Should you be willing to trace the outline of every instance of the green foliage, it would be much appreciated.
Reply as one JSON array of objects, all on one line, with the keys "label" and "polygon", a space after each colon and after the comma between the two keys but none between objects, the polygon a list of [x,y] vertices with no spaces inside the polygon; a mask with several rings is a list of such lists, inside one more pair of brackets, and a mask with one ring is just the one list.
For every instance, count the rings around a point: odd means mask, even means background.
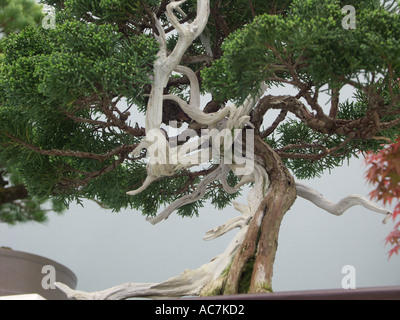
[{"label": "green foliage", "polygon": [[25,28],[25,27],[38,25],[41,20],[42,16],[42,11],[41,6],[37,4],[34,0],[0,0],[0,33],[5,33],[3,34],[8,35],[14,32],[18,32]]},{"label": "green foliage", "polygon": [[[7,36],[15,32],[20,32],[26,27],[39,25],[42,17],[42,8],[33,0],[0,0],[0,33]],[[14,224],[18,222],[35,221],[42,222],[46,220],[47,215],[47,211],[58,212],[62,212],[64,208],[62,204],[55,201],[48,201],[48,198],[44,199],[29,196],[28,198],[22,199],[9,203],[4,204],[0,206],[0,222],[4,222],[10,224]],[[0,159],[0,169],[3,173],[2,178],[7,183],[6,188],[23,184],[22,179],[16,167],[9,163],[5,163]],[[26,47],[24,43],[20,43],[16,47],[10,48],[10,52],[16,52],[20,50],[23,55],[29,56],[29,52],[24,52]],[[4,37],[0,43],[0,70],[2,70],[1,66],[5,61],[2,47],[4,43]],[[5,91],[0,91],[0,102],[5,100]],[[39,48],[32,48],[36,43],[31,43],[32,50],[39,50]]]},{"label": "green foliage", "polygon": [[106,92],[110,96],[122,95],[127,98],[129,102],[144,103],[139,99],[141,90],[145,84],[149,83],[149,77],[157,48],[154,40],[146,36],[137,36],[126,40],[116,33],[115,28],[105,25],[101,26],[91,25],[76,21],[64,23],[54,30],[28,29],[17,35],[12,35],[4,41],[5,59],[5,66],[3,70],[3,78],[7,83],[7,94],[12,103],[33,103],[32,99],[38,99],[48,104],[55,102],[62,105],[70,103],[79,98],[95,93]]},{"label": "green foliage", "polygon": [[[301,83],[312,83],[316,89],[324,87],[335,88],[346,79],[355,79],[356,84],[373,86],[371,75],[381,74],[385,77],[381,85],[374,87],[384,99],[385,105],[390,106],[391,98],[387,84],[399,75],[389,75],[389,70],[400,70],[400,16],[396,10],[389,11],[377,1],[342,1],[294,0],[284,14],[274,15],[266,13],[256,17],[250,24],[231,34],[222,45],[223,56],[202,72],[203,84],[206,90],[210,91],[217,100],[232,100],[240,104],[250,94],[255,94],[263,80],[270,86],[281,85],[282,81],[291,83],[295,86]],[[346,136],[336,135],[327,135],[315,132],[300,121],[289,121],[280,125],[273,135],[265,139],[275,150],[290,145],[305,145],[309,147],[285,149],[286,154],[295,153],[298,157],[284,158],[284,162],[297,178],[307,179],[319,176],[326,170],[332,169],[350,158],[368,150],[379,150],[383,141],[360,139],[345,143]],[[354,120],[365,116],[372,101],[362,90],[358,90],[354,102],[345,101],[339,105],[338,119]],[[346,5],[353,5],[356,10],[356,30],[347,30],[342,27],[343,14],[341,9]],[[400,128],[397,126],[391,129],[379,131],[378,136],[394,139]],[[314,156],[342,144],[344,145],[334,155],[319,158]],[[381,122],[394,120],[397,116],[383,116]]]},{"label": "green foliage", "polygon": [[[146,178],[145,162],[141,161],[126,161],[108,170],[117,159],[113,157],[103,161],[79,157],[40,153],[36,150],[50,151],[54,150],[103,154],[120,146],[139,143],[140,139],[123,132],[100,130],[87,123],[79,123],[68,118],[65,112],[71,112],[83,119],[100,119],[105,116],[103,106],[122,96],[130,103],[143,107],[143,87],[149,83],[153,64],[158,47],[153,39],[145,35],[132,35],[128,38],[114,25],[107,23],[88,24],[71,18],[57,20],[56,29],[29,28],[7,38],[4,43],[5,54],[0,74],[0,143],[3,147],[0,151],[0,160],[15,165],[19,175],[31,194],[40,199],[51,199],[66,206],[75,201],[80,202],[83,198],[96,200],[103,205],[116,211],[129,207],[140,210],[144,215],[153,216],[162,207],[183,195],[179,192],[185,185],[187,177],[165,178],[155,182],[146,190],[134,197],[126,195],[126,191],[137,188]],[[220,209],[229,203],[233,196],[211,188],[205,196]],[[204,200],[179,208],[178,215],[187,216],[196,215]],[[65,1],[68,10],[78,10],[80,5],[89,5],[90,2]],[[92,108],[78,108],[83,102],[90,97]],[[186,194],[193,191],[200,180],[196,179]],[[105,1],[98,6],[112,3]],[[93,6],[93,11],[100,8]]]},{"label": "green foliage", "polygon": [[136,28],[143,21],[147,21],[146,15],[155,10],[160,2],[160,0],[76,0],[67,0],[63,1],[57,0],[42,0],[41,2],[55,7],[59,11],[63,9],[59,17],[61,19],[74,20],[79,21],[83,19],[88,20],[92,23],[100,25],[108,24],[113,25],[118,28],[121,32],[130,34],[135,33]]},{"label": "green foliage", "polygon": [[22,223],[32,221],[42,223],[47,221],[47,213],[50,212],[61,213],[65,210],[65,206],[61,203],[57,203],[57,201],[50,199],[50,202],[48,199],[44,200],[40,200],[36,198],[28,198],[23,201],[18,203],[16,202],[3,204],[0,208],[0,222],[6,223],[10,225],[14,225],[18,223]]},{"label": "green foliage", "polygon": [[[91,153],[100,155],[120,146],[138,143],[139,139],[117,130],[104,130],[84,122],[79,123],[68,118],[67,112],[83,119],[100,119],[104,114],[104,104],[109,108],[110,103],[118,97],[123,97],[128,103],[143,104],[143,87],[149,83],[156,52],[158,48],[154,39],[145,35],[132,36],[128,38],[118,31],[118,27],[108,24],[89,24],[72,19],[65,19],[57,20],[56,29],[27,28],[16,34],[12,34],[3,41],[4,54],[0,70],[0,163],[6,163],[7,170],[12,167],[31,195],[37,200],[36,204],[41,205],[49,198],[54,199],[55,203],[68,206],[71,201],[79,201],[83,197],[104,200],[105,204],[117,210],[130,204],[135,206],[135,199],[124,194],[129,186],[142,181],[145,165],[140,163],[131,166],[123,164],[110,174],[107,170],[118,159],[111,157],[103,161],[79,157],[47,154],[36,150],[49,151],[53,150]],[[21,220],[22,215],[12,215],[12,204],[3,207],[3,221]],[[45,211],[36,210],[35,220],[42,221],[45,217]],[[89,96],[93,104],[91,108],[83,103]],[[102,1],[103,6],[112,2]]]},{"label": "green foliage", "polygon": [[[17,223],[28,222],[28,221],[45,222],[47,219],[47,213],[49,212],[62,213],[65,209],[64,204],[56,199],[40,198],[36,196],[28,196],[27,198],[19,199],[18,200],[0,205],[0,222],[1,222],[13,225]],[[18,166],[8,165],[4,167],[4,164],[0,174],[1,181],[6,181],[6,187],[19,186],[24,184],[23,180],[18,171]],[[2,192],[2,188],[0,184],[0,197]]]},{"label": "green foliage", "polygon": [[[0,169],[5,167],[13,184],[23,183],[31,194],[24,211],[12,204],[0,208],[0,219],[9,222],[30,219],[41,221],[45,218],[45,202],[51,198],[56,211],[84,198],[94,200],[115,211],[125,208],[137,209],[147,216],[154,216],[160,208],[183,196],[194,192],[201,178],[185,172],[153,182],[145,191],[133,197],[126,195],[126,191],[138,188],[146,178],[146,161],[127,157],[129,153],[105,156],[119,147],[136,145],[142,139],[115,125],[119,118],[110,121],[109,113],[122,117],[115,109],[117,102],[122,100],[142,111],[146,109],[144,95],[149,87],[158,45],[151,35],[153,31],[153,14],[162,2],[158,0],[46,0],[41,2],[57,7],[56,29],[35,28],[41,19],[40,7],[27,0],[0,0],[0,26],[6,34],[17,31],[2,41],[0,60]],[[205,32],[209,37],[216,61],[202,72],[201,90],[219,101],[233,100],[240,103],[249,95],[256,92],[262,80],[273,86],[284,81],[312,83],[314,88],[337,87],[345,80],[364,76],[369,80],[371,74],[382,74],[384,78],[376,87],[385,104],[395,109],[399,107],[393,100],[387,70],[393,70],[392,78],[400,75],[400,19],[397,12],[384,10],[377,0],[338,1],[298,0],[234,0],[222,1],[212,0],[210,19]],[[311,178],[340,165],[349,158],[367,150],[379,150],[380,140],[353,140],[348,144],[344,135],[330,135],[316,132],[300,121],[287,121],[265,140],[275,149],[285,148],[286,154],[295,153],[304,157],[284,159],[285,164],[299,178]],[[215,180],[201,200],[184,206],[178,210],[178,215],[192,217],[208,201],[221,210],[240,194],[227,194]],[[355,120],[369,113],[370,98],[360,89],[354,102],[346,101],[339,105],[338,120]],[[357,12],[357,29],[347,31],[341,27],[343,5],[354,5]],[[205,47],[198,38],[188,49],[187,57],[205,54]],[[192,19],[196,10],[196,0],[187,0],[181,7]],[[169,93],[188,98],[187,85],[169,88]],[[322,151],[339,147],[337,154],[315,159]],[[398,127],[378,133],[385,137],[394,137]],[[178,37],[171,35],[166,46],[172,51]],[[227,180],[233,187],[239,180],[231,172]],[[164,16],[160,16],[165,28],[171,25]],[[288,145],[304,145],[308,147],[287,149]],[[202,62],[189,66],[200,71]],[[5,15],[18,18],[6,23]],[[396,117],[388,115],[381,120],[390,121]],[[34,13],[31,18],[26,17],[28,12]],[[296,64],[295,72],[289,68]]]},{"label": "green foliage", "polygon": [[[337,1],[297,0],[292,3],[287,16],[263,14],[255,18],[253,22],[243,29],[231,34],[223,45],[224,56],[202,73],[205,86],[220,100],[231,99],[241,102],[250,94],[255,93],[261,81],[265,81],[270,84],[277,84],[273,77],[276,70],[282,79],[293,80],[293,76],[282,61],[302,61],[298,73],[299,80],[312,80],[321,87],[325,84],[334,83],[344,77],[351,77],[366,70],[373,71],[386,70],[389,64],[396,70],[400,67],[400,59],[398,53],[400,49],[400,18],[398,14],[392,14],[379,7],[375,1]],[[353,31],[342,28],[343,15],[342,10],[344,3],[354,5],[357,13],[357,28]]]},{"label": "green foliage", "polygon": [[39,63],[37,73],[41,75],[41,82],[39,90],[51,100],[59,101],[60,97],[64,97],[62,103],[68,103],[80,97],[87,95],[92,92],[99,93],[104,90],[110,96],[122,95],[128,99],[129,103],[143,104],[143,100],[139,100],[143,86],[149,83],[149,78],[157,47],[153,39],[145,36],[137,36],[129,39],[124,39],[116,33],[115,28],[105,25],[100,26],[94,25],[89,25],[79,22],[66,22],[56,29],[54,36],[54,50],[52,55],[42,58]]},{"label": "green foliage", "polygon": [[[304,158],[282,158],[285,164],[298,179],[308,179],[318,177],[326,170],[330,170],[342,164],[344,160],[349,158],[357,152],[351,150],[351,146],[346,145],[347,151],[342,157],[331,156],[321,157],[321,160],[307,159],[308,155],[317,155],[322,153],[321,144],[326,148],[332,148],[343,142],[345,138],[344,136],[327,136],[315,132],[311,129],[301,122],[294,120],[289,120],[278,127],[275,134],[271,137],[267,138],[266,142],[270,144],[273,148],[279,149],[288,146],[292,144],[293,148],[285,150],[288,154],[293,153],[304,155]],[[309,147],[298,148],[294,147],[296,145],[306,145]]]}]

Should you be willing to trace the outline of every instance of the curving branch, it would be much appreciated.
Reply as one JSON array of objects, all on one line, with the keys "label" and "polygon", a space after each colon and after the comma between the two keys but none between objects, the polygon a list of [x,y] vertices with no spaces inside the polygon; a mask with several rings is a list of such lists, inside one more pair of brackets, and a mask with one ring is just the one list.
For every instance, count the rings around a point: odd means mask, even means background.
[{"label": "curving branch", "polygon": [[179,64],[183,56],[187,49],[192,43],[202,32],[208,20],[209,12],[209,0],[199,0],[197,3],[197,16],[195,20],[188,24],[181,24],[178,20],[174,13],[184,1],[171,1],[166,7],[166,14],[168,19],[178,33],[178,40],[172,52],[168,56],[166,45],[166,36],[158,19],[155,19],[157,28],[159,34],[155,36],[160,45],[160,49],[157,55],[157,58],[154,64],[154,79],[146,113],[146,130],[151,130],[160,127],[162,120],[163,90],[166,86],[169,78],[172,72]]},{"label": "curving branch", "polygon": [[[199,36],[200,40],[202,43],[208,56],[212,57],[213,55],[211,44],[211,40],[209,34],[205,34],[204,30]],[[184,19],[188,19],[188,17],[184,11],[180,8],[178,6],[177,10],[182,16]],[[189,20],[187,21],[190,23],[193,21]]]},{"label": "curving branch", "polygon": [[[174,69],[176,69],[188,75],[192,85],[190,106],[193,107],[200,104],[200,93],[197,79],[193,80],[193,75],[184,67],[178,67],[187,49],[197,37],[201,34],[207,23],[209,14],[209,0],[199,0],[197,3],[197,16],[195,20],[187,24],[180,23],[174,13],[174,10],[182,10],[178,7],[186,1],[173,1],[166,5],[166,15],[168,19],[178,33],[178,40],[172,52],[168,55],[166,43],[166,36],[159,19],[155,16],[155,24],[159,34],[155,35],[160,47],[154,66],[154,77],[150,94],[147,106],[145,122],[146,132],[146,136],[133,152],[133,155],[138,155],[142,149],[148,149],[152,144],[152,138],[156,135],[158,139],[155,147],[160,146],[159,150],[169,155],[170,150],[166,138],[161,131],[161,127],[163,111],[164,89],[167,85],[170,76]],[[133,195],[137,194],[145,189],[150,183],[163,176],[169,176],[186,167],[181,164],[170,164],[168,163],[160,165],[154,164],[153,158],[154,154],[150,154],[150,162],[147,167],[148,177],[143,185],[137,190],[129,191],[128,194]],[[166,159],[170,158],[167,155]]]},{"label": "curving branch", "polygon": [[137,189],[130,191],[126,192],[127,195],[129,195],[133,196],[138,194],[145,190],[150,184],[158,179],[156,176],[147,175],[146,179],[145,180],[141,186]]},{"label": "curving branch", "polygon": [[55,156],[72,157],[98,160],[99,162],[103,162],[117,156],[119,157],[130,152],[135,149],[139,145],[135,144],[129,145],[124,145],[111,150],[104,154],[96,154],[98,153],[79,151],[54,149],[46,150],[26,142],[15,137],[6,132],[3,133],[12,140],[22,147],[33,151],[39,154],[49,156]]},{"label": "curving branch", "polygon": [[167,219],[175,210],[181,207],[186,204],[192,203],[202,198],[206,192],[206,188],[211,181],[217,180],[223,171],[221,165],[215,170],[208,174],[199,184],[196,190],[192,193],[182,197],[178,199],[173,202],[157,216],[153,218],[147,218],[146,220],[153,224],[153,225],[158,223],[163,220]]},{"label": "curving branch", "polygon": [[[181,274],[160,283],[127,283],[104,290],[90,293],[78,290],[74,290],[62,283],[56,282],[56,286],[65,293],[70,299],[89,300],[118,300],[136,297],[141,298],[173,298],[187,296],[196,296],[213,292],[223,285],[225,279],[224,272],[228,267],[237,251],[243,242],[250,223],[269,187],[269,178],[264,168],[257,164],[253,176],[254,186],[248,195],[248,206],[234,201],[234,207],[243,214],[231,219],[224,224],[209,231],[205,235],[204,240],[211,240],[221,236],[238,227],[239,231],[228,246],[224,253],[216,257],[206,264],[195,270],[186,270]],[[340,215],[354,205],[361,205],[373,211],[387,215],[386,221],[391,213],[379,207],[359,195],[353,195],[345,198],[336,204],[328,200],[315,190],[300,183],[296,183],[298,195],[312,202],[321,208],[335,215]],[[220,167],[207,176],[209,180],[224,172]],[[166,216],[159,216],[160,220]]]},{"label": "curving branch", "polygon": [[249,206],[233,201],[234,208],[238,211],[242,212],[242,216],[236,217],[231,219],[224,224],[206,232],[206,236],[204,236],[203,240],[207,241],[215,239],[219,237],[236,228],[242,228],[248,224],[252,218],[251,212]]},{"label": "curving branch", "polygon": [[332,202],[326,198],[321,194],[315,190],[301,183],[297,182],[296,187],[298,196],[307,199],[320,208],[330,213],[338,216],[342,215],[345,211],[354,206],[360,205],[372,211],[386,215],[385,219],[383,221],[385,224],[393,213],[379,206],[360,195],[350,195],[344,198],[337,203]]},{"label": "curving branch", "polygon": [[205,113],[199,109],[192,107],[178,96],[169,94],[170,95],[164,95],[163,99],[167,100],[171,100],[177,103],[186,114],[193,120],[200,124],[207,125],[214,125],[226,117],[230,112],[234,110],[235,107],[232,105],[226,107],[214,113],[208,113],[210,114]]},{"label": "curving branch", "polygon": [[[150,223],[155,224],[167,219],[174,211],[184,205],[198,200],[204,196],[208,185],[215,180],[220,180],[225,191],[229,193],[237,192],[238,188],[248,183],[253,183],[247,198],[247,205],[233,202],[234,208],[242,214],[231,219],[225,223],[207,232],[203,240],[211,240],[219,237],[236,228],[240,229],[225,251],[196,270],[187,270],[177,276],[160,283],[127,283],[108,289],[91,293],[71,289],[58,281],[55,285],[73,299],[124,299],[136,297],[158,298],[206,295],[210,295],[221,290],[228,282],[232,284],[236,278],[240,279],[244,267],[251,257],[257,255],[254,265],[255,275],[250,286],[254,287],[259,286],[272,270],[265,270],[266,261],[274,261],[275,251],[268,248],[271,244],[275,245],[279,229],[276,225],[289,208],[295,197],[293,178],[285,171],[277,169],[280,163],[278,156],[265,142],[255,139],[260,150],[256,154],[253,171],[242,174],[242,166],[238,164],[221,164],[206,175],[197,186],[194,192],[174,201],[156,217],[147,219]],[[161,129],[163,101],[167,99],[175,101],[188,116],[199,124],[212,128],[225,128],[230,134],[232,129],[243,128],[246,124],[251,126],[250,113],[258,130],[265,112],[269,109],[282,109],[281,115],[272,126],[277,125],[290,111],[310,126],[323,132],[328,130],[323,125],[331,118],[316,117],[302,104],[295,98],[287,96],[261,98],[267,88],[264,82],[258,96],[249,96],[241,106],[228,106],[214,113],[206,113],[200,110],[200,91],[197,77],[191,69],[179,65],[185,52],[195,38],[202,34],[207,22],[209,13],[209,0],[197,0],[197,18],[185,24],[179,22],[173,11],[183,12],[179,6],[185,1],[171,1],[166,7],[167,18],[178,33],[178,41],[172,52],[168,56],[165,34],[158,19],[155,19],[158,32],[156,38],[161,46],[154,67],[154,77],[146,114],[146,137],[132,153],[138,155],[143,148],[148,150],[150,155],[146,179],[141,187],[127,193],[134,196],[144,190],[154,181],[163,176],[170,176],[181,170],[191,167],[193,162],[177,163],[169,163],[169,155],[174,154],[185,156],[194,145],[201,152],[210,153],[210,148],[203,147],[204,140],[190,141],[180,145],[170,145]],[[296,183],[297,195],[310,201],[319,207],[335,215],[340,215],[354,205],[361,205],[368,209],[386,215],[385,222],[391,213],[358,195],[348,196],[336,204],[323,197],[320,193],[300,183]],[[190,102],[188,103],[175,95],[164,95],[164,90],[172,71],[180,72],[188,78],[190,85]],[[161,145],[166,164],[154,162],[155,155],[150,149]],[[227,181],[227,176],[231,169],[242,180],[232,188]],[[354,123],[346,122],[341,125],[349,130]],[[152,143],[155,134],[158,138],[155,147]],[[257,244],[247,251],[247,246],[252,243]],[[276,201],[278,195],[285,195]],[[196,153],[189,157],[197,157]],[[262,149],[261,144],[267,148]]]},{"label": "curving branch", "polygon": [[200,108],[200,89],[199,82],[197,76],[193,70],[187,67],[183,66],[176,66],[174,70],[185,75],[186,75],[189,80],[190,86],[190,98],[189,107],[192,108]]},{"label": "curving branch", "polygon": [[[226,276],[224,272],[229,266],[238,249],[244,241],[250,222],[257,211],[259,202],[265,195],[269,185],[269,180],[268,175],[262,165],[256,164],[253,176],[255,183],[248,195],[248,205],[236,203],[235,201],[234,206],[242,215],[230,220],[222,226],[207,232],[205,239],[210,240],[223,235],[234,228],[239,228],[239,232],[237,233],[224,252],[199,268],[194,270],[186,270],[179,275],[166,280],[160,283],[127,283],[104,290],[90,293],[78,290],[74,290],[62,283],[56,282],[55,284],[61,291],[65,292],[70,299],[89,300],[119,300],[136,297],[147,298],[173,298],[187,296],[197,296],[203,293],[207,294],[216,290],[223,284]],[[208,180],[208,184],[213,179],[226,172],[220,165],[216,170],[210,173],[203,181]],[[157,221],[165,218],[169,215],[159,215]]]}]

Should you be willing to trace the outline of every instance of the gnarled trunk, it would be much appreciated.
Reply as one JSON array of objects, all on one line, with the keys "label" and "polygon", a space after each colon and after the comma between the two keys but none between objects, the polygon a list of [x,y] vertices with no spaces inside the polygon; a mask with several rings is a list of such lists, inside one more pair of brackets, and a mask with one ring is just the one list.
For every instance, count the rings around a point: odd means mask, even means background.
[{"label": "gnarled trunk", "polygon": [[[361,205],[389,216],[387,211],[376,206],[359,196],[348,197],[336,204],[330,201],[314,190],[303,185],[296,183],[276,152],[262,140],[257,134],[254,143],[254,172],[249,174],[241,174],[240,165],[221,159],[220,165],[203,178],[193,194],[183,196],[173,202],[157,216],[148,220],[154,224],[167,219],[172,212],[183,205],[196,201],[203,196],[208,185],[218,179],[227,193],[236,192],[240,186],[251,182],[255,183],[248,196],[248,205],[233,202],[234,208],[241,212],[241,216],[232,218],[223,225],[207,232],[205,240],[214,239],[238,227],[239,231],[224,252],[196,270],[186,270],[181,274],[160,283],[127,283],[104,290],[90,293],[71,289],[60,282],[55,285],[75,299],[124,299],[134,297],[172,297],[267,292],[272,290],[273,266],[277,249],[280,225],[285,214],[295,201],[297,194],[308,199],[320,207],[338,216],[353,205]],[[174,14],[174,9],[184,15],[179,6],[184,1],[171,1],[166,7],[166,15],[178,34],[178,40],[175,47],[170,54],[167,49],[167,40],[160,21],[155,20],[159,34],[155,36],[159,43],[160,49],[154,67],[154,80],[146,112],[146,137],[132,154],[139,155],[142,149],[150,149],[153,140],[148,136],[151,130],[156,130],[160,137],[158,143],[165,143],[166,148],[161,148],[165,154],[182,151],[178,145],[170,147],[161,130],[161,125],[164,99],[175,101],[180,107],[195,123],[213,129],[220,121],[228,131],[243,129],[244,125],[254,126],[254,122],[250,123],[250,114],[256,103],[266,91],[266,84],[261,84],[259,95],[255,97],[249,96],[241,106],[230,105],[213,113],[206,113],[200,109],[200,89],[197,77],[191,69],[179,64],[185,52],[195,38],[201,35],[207,22],[210,9],[208,0],[198,0],[197,19],[187,24],[181,24]],[[158,163],[149,161],[146,180],[140,188],[127,192],[131,196],[141,192],[151,183],[161,177],[171,176],[183,169],[189,169],[191,164]],[[190,99],[188,103],[175,94],[163,94],[166,83],[172,71],[182,73],[188,77],[190,84]],[[231,169],[241,179],[235,187],[228,186],[227,175]],[[209,146],[207,154],[212,151]]]},{"label": "gnarled trunk", "polygon": [[210,262],[195,270],[187,270],[177,276],[160,283],[127,283],[104,290],[90,293],[72,289],[61,283],[56,282],[56,286],[68,294],[69,298],[82,299],[124,299],[134,297],[161,297],[202,296],[211,296],[227,294],[268,292],[272,290],[271,283],[281,221],[296,199],[296,194],[311,201],[320,207],[334,214],[339,215],[353,205],[362,205],[367,208],[386,215],[385,221],[390,217],[390,213],[359,196],[348,196],[336,204],[330,201],[314,190],[303,185],[296,183],[279,157],[260,137],[256,136],[255,141],[255,147],[256,159],[254,177],[254,185],[248,196],[248,206],[233,202],[236,209],[242,212],[242,216],[231,219],[224,225],[208,231],[205,239],[210,240],[222,235],[236,227],[240,227],[239,231],[225,251]]},{"label": "gnarled trunk", "polygon": [[270,184],[260,204],[249,225],[245,238],[234,257],[229,269],[219,281],[220,287],[218,291],[214,286],[211,290],[203,291],[201,295],[209,295],[217,293],[226,294],[247,293],[268,292],[272,290],[272,283],[273,267],[278,244],[278,239],[281,222],[286,212],[290,209],[296,198],[296,189],[294,180],[287,169],[283,164],[280,158],[260,137],[255,137],[255,152],[257,161],[264,167],[269,177]]}]

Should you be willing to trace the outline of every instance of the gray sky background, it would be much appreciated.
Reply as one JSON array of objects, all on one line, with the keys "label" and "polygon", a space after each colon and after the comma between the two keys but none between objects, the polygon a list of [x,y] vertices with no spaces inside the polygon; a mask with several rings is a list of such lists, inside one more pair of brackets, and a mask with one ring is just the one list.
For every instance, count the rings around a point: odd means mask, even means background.
[{"label": "gray sky background", "polygon": [[[126,282],[159,282],[179,274],[185,269],[195,269],[223,251],[234,235],[236,230],[218,239],[207,242],[201,240],[207,231],[223,223],[238,214],[231,206],[220,212],[209,204],[200,211],[200,218],[184,219],[173,215],[167,220],[155,226],[147,222],[139,212],[131,210],[116,213],[100,208],[96,203],[85,201],[84,207],[73,205],[62,215],[50,214],[48,224],[29,223],[15,226],[0,224],[0,246],[8,246],[14,249],[44,256],[68,266],[78,277],[78,289],[86,291],[100,290]],[[389,248],[384,246],[384,239],[394,226],[391,221],[386,225],[382,224],[383,216],[369,211],[361,207],[353,207],[342,216],[338,217],[329,214],[303,199],[299,198],[286,215],[282,223],[273,281],[273,291],[284,291],[341,288],[342,266],[353,265],[356,270],[356,287],[389,286],[400,285],[400,256],[394,256],[388,261],[387,252]],[[366,169],[362,160],[355,159],[321,178],[305,182],[335,202],[354,192],[366,196],[373,188],[367,185],[363,176]],[[268,92],[276,95],[292,93],[286,87]],[[239,201],[246,202],[246,189]]]}]

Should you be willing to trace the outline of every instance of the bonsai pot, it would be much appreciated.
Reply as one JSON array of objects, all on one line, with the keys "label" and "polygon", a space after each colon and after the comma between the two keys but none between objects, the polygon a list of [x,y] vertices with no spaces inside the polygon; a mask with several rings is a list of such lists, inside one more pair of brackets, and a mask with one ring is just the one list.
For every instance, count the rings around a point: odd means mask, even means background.
[{"label": "bonsai pot", "polygon": [[54,288],[50,278],[51,276],[55,276],[55,281],[64,283],[75,290],[77,282],[77,277],[70,269],[59,263],[50,259],[37,255],[19,251],[12,250],[7,248],[0,248],[0,296],[4,296],[26,294],[38,294],[48,300],[66,300],[67,296],[57,288]]}]

